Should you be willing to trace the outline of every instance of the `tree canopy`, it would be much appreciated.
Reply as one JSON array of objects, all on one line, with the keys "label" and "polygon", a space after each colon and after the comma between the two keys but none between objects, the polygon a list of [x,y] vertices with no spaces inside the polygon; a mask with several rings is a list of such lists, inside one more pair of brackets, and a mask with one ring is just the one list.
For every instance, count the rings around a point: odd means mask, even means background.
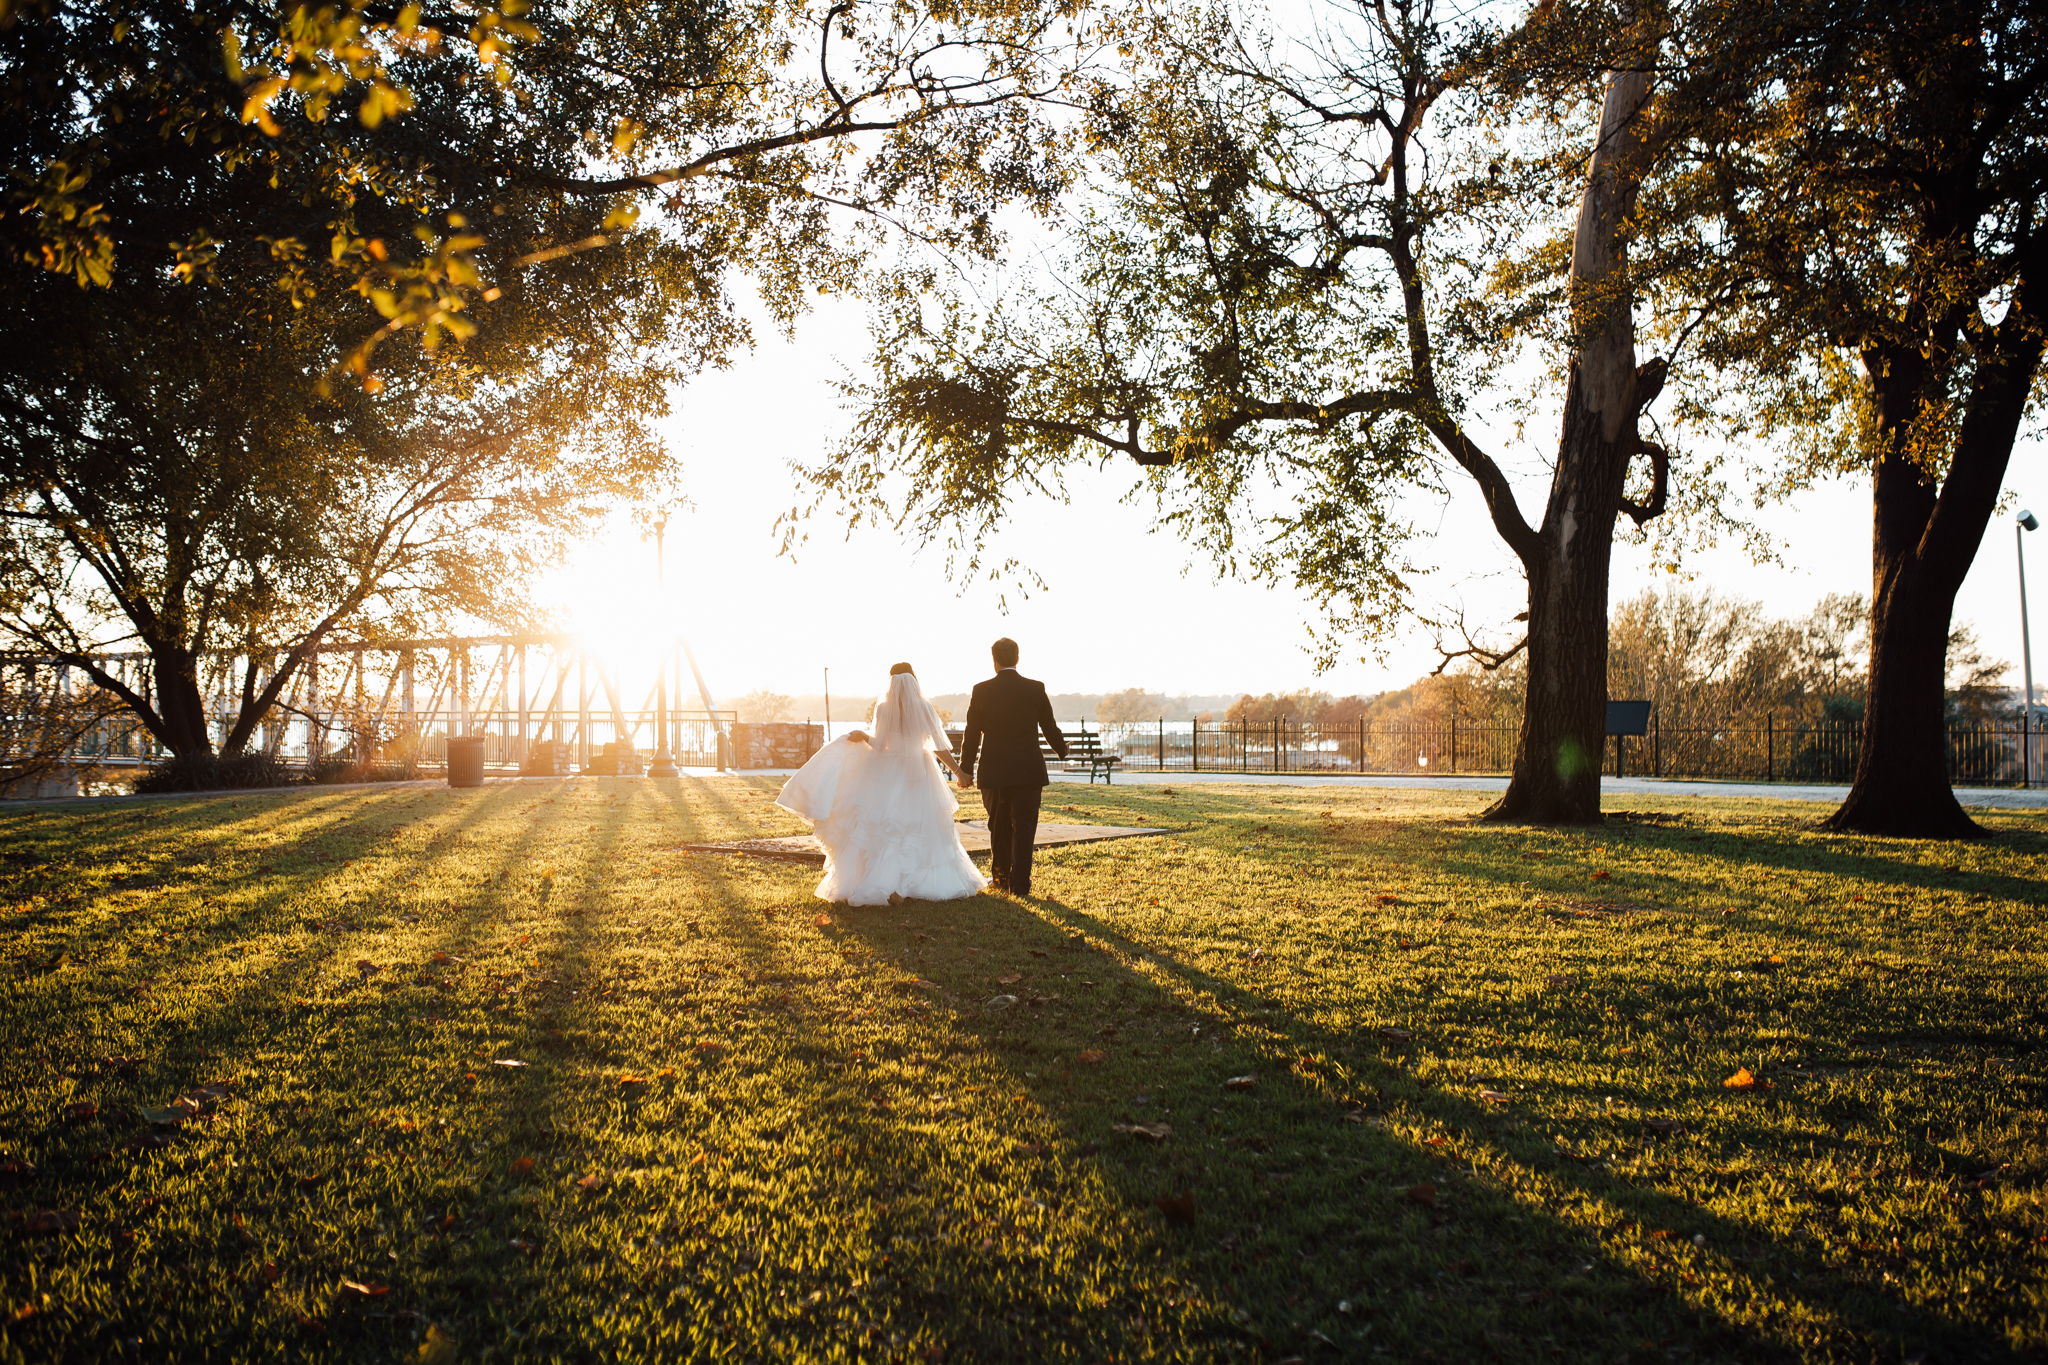
[{"label": "tree canopy", "polygon": [[2048,390],[2042,360],[2048,337],[2048,44],[2034,7],[2007,0],[1899,7],[1860,0],[1805,0],[1789,5],[1692,4],[1681,11],[1693,41],[1683,100],[1659,173],[1647,182],[1639,254],[1698,300],[1683,341],[1688,368],[1720,389],[1709,402],[1735,435],[1764,443],[1763,482],[1781,493],[1841,472],[1870,478],[1874,506],[1869,691],[1856,784],[1834,821],[1846,830],[1949,837],[1977,832],[1949,790],[1943,731],[1953,604],[1999,498],[2016,439]]},{"label": "tree canopy", "polygon": [[[180,754],[239,749],[318,641],[409,634],[467,618],[517,621],[523,582],[594,501],[632,498],[677,472],[652,432],[673,386],[749,339],[733,284],[744,277],[785,323],[817,292],[869,286],[862,262],[886,233],[908,232],[946,250],[993,251],[1003,203],[1043,201],[1060,184],[1062,143],[1038,116],[1087,42],[1065,4],[869,5],[502,3],[473,5],[97,4],[12,0],[0,5],[0,138],[12,173],[0,229],[0,315],[17,346],[0,369],[0,554],[7,558],[0,624],[20,645],[87,669]],[[200,674],[238,656],[240,705],[222,734],[209,734]],[[153,661],[147,686],[100,670],[96,655],[138,642]]]},{"label": "tree canopy", "polygon": [[[436,6],[356,1],[314,9],[279,0],[199,0],[167,10],[151,4],[0,0],[10,212],[0,223],[0,247],[22,261],[101,287],[124,268],[202,274],[225,254],[268,256],[281,289],[296,301],[329,289],[351,291],[374,305],[381,325],[356,338],[343,358],[361,370],[382,338],[418,328],[429,344],[470,333],[477,311],[542,263],[618,245],[650,200],[708,281],[742,267],[785,319],[819,288],[847,286],[860,255],[826,217],[844,208],[955,248],[988,249],[999,204],[1047,196],[1061,180],[1061,145],[1032,111],[1058,95],[1088,49],[1071,4],[988,0],[938,7],[898,4],[775,5],[727,0],[504,0]],[[180,187],[210,174],[268,189],[229,213]],[[742,337],[728,307],[707,307],[689,320],[701,356]]]}]

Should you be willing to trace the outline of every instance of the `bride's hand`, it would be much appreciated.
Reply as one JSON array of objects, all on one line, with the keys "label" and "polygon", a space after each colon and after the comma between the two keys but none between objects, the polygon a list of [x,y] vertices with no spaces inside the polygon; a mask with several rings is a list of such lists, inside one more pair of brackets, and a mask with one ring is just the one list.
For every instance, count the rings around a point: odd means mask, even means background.
[{"label": "bride's hand", "polygon": [[864,731],[858,730],[854,730],[849,733],[847,737],[850,742],[862,744],[869,744],[870,738]]}]

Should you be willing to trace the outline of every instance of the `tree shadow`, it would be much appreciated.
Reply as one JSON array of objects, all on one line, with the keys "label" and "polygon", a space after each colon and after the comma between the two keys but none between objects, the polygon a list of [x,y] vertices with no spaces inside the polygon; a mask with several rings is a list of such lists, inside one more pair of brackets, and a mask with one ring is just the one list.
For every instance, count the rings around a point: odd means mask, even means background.
[{"label": "tree shadow", "polygon": [[[1032,1091],[1038,1113],[1057,1133],[1056,1152],[1102,1179],[1147,1241],[1241,1333],[1274,1353],[1387,1350],[1412,1359],[1468,1351],[1503,1357],[1662,1357],[1667,1347],[1744,1359],[1790,1357],[1829,1341],[1885,1354],[1903,1343],[2011,1358],[2006,1342],[1978,1326],[1918,1311],[1857,1285],[1818,1290],[1795,1275],[1810,1247],[1771,1246],[1768,1234],[1666,1193],[1617,1181],[1527,1129],[1526,1119],[1416,1079],[1394,1046],[1347,1067],[1358,1042],[1259,990],[1201,971],[1069,904],[990,898],[840,916],[852,934],[939,983],[947,998],[934,1023],[956,1029]],[[975,998],[991,988],[974,958],[916,957],[916,933],[968,919],[975,938],[1058,973],[1061,984],[1004,1009]],[[1770,1331],[1719,1310],[1728,1295],[1779,1304]],[[1670,1254],[1639,1254],[1646,1235],[1706,1240]],[[1173,1132],[1158,1146],[1133,1129],[1163,1120]],[[1256,1074],[1253,1088],[1227,1089],[1237,1074]],[[1192,1195],[1193,1223],[1177,1224],[1188,1209],[1170,1201]]]}]

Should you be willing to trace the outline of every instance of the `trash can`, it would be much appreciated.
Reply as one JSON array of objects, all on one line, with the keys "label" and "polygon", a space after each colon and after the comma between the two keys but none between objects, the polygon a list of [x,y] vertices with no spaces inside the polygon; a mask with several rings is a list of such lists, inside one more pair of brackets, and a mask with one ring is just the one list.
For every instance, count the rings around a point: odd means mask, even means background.
[{"label": "trash can", "polygon": [[448,783],[452,787],[475,787],[482,785],[483,777],[485,738],[481,736],[458,736],[449,738],[447,742]]}]

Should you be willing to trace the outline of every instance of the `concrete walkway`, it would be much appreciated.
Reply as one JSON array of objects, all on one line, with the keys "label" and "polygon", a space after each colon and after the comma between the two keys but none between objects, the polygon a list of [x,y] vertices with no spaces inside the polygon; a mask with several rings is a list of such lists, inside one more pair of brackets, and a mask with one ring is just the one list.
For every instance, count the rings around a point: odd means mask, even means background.
[{"label": "concrete walkway", "polygon": [[[1116,785],[1172,786],[1211,783],[1317,786],[1327,785],[1420,790],[1464,790],[1499,793],[1507,789],[1507,778],[1481,775],[1430,777],[1391,775],[1316,775],[1304,774],[1158,773],[1134,771],[1117,775]],[[1671,779],[1602,777],[1603,795],[1635,794],[1707,798],[1753,798],[1838,804],[1850,790],[1846,785],[1733,782]],[[2008,810],[2048,810],[2048,787],[2031,789],[1957,788],[1954,793],[1965,807]],[[1060,776],[1054,780],[1082,784],[1086,779]]]},{"label": "concrete walkway", "polygon": [[[1113,785],[1154,787],[1217,783],[1226,784],[1295,786],[1345,786],[1418,790],[1505,791],[1505,777],[1477,775],[1431,776],[1154,772],[1134,771],[1118,775]],[[1743,798],[1837,804],[1847,795],[1847,785],[1726,782],[1672,779],[1602,777],[1603,793],[1610,798],[1622,794],[1720,799]],[[400,782],[306,785],[199,793],[171,793],[141,797],[126,795],[0,801],[0,811],[68,805],[190,800],[207,798],[404,789],[447,789],[444,778]],[[1965,808],[2017,811],[2048,811],[2048,786],[2029,789],[1991,788],[1957,788],[1954,793]],[[570,781],[575,777],[525,777],[491,774],[485,781],[486,788],[508,783]],[[726,775],[750,779],[789,777],[796,769],[770,769]],[[713,768],[688,768],[684,774],[698,779],[720,776]],[[1084,786],[1086,778],[1054,773],[1054,783]]]}]

